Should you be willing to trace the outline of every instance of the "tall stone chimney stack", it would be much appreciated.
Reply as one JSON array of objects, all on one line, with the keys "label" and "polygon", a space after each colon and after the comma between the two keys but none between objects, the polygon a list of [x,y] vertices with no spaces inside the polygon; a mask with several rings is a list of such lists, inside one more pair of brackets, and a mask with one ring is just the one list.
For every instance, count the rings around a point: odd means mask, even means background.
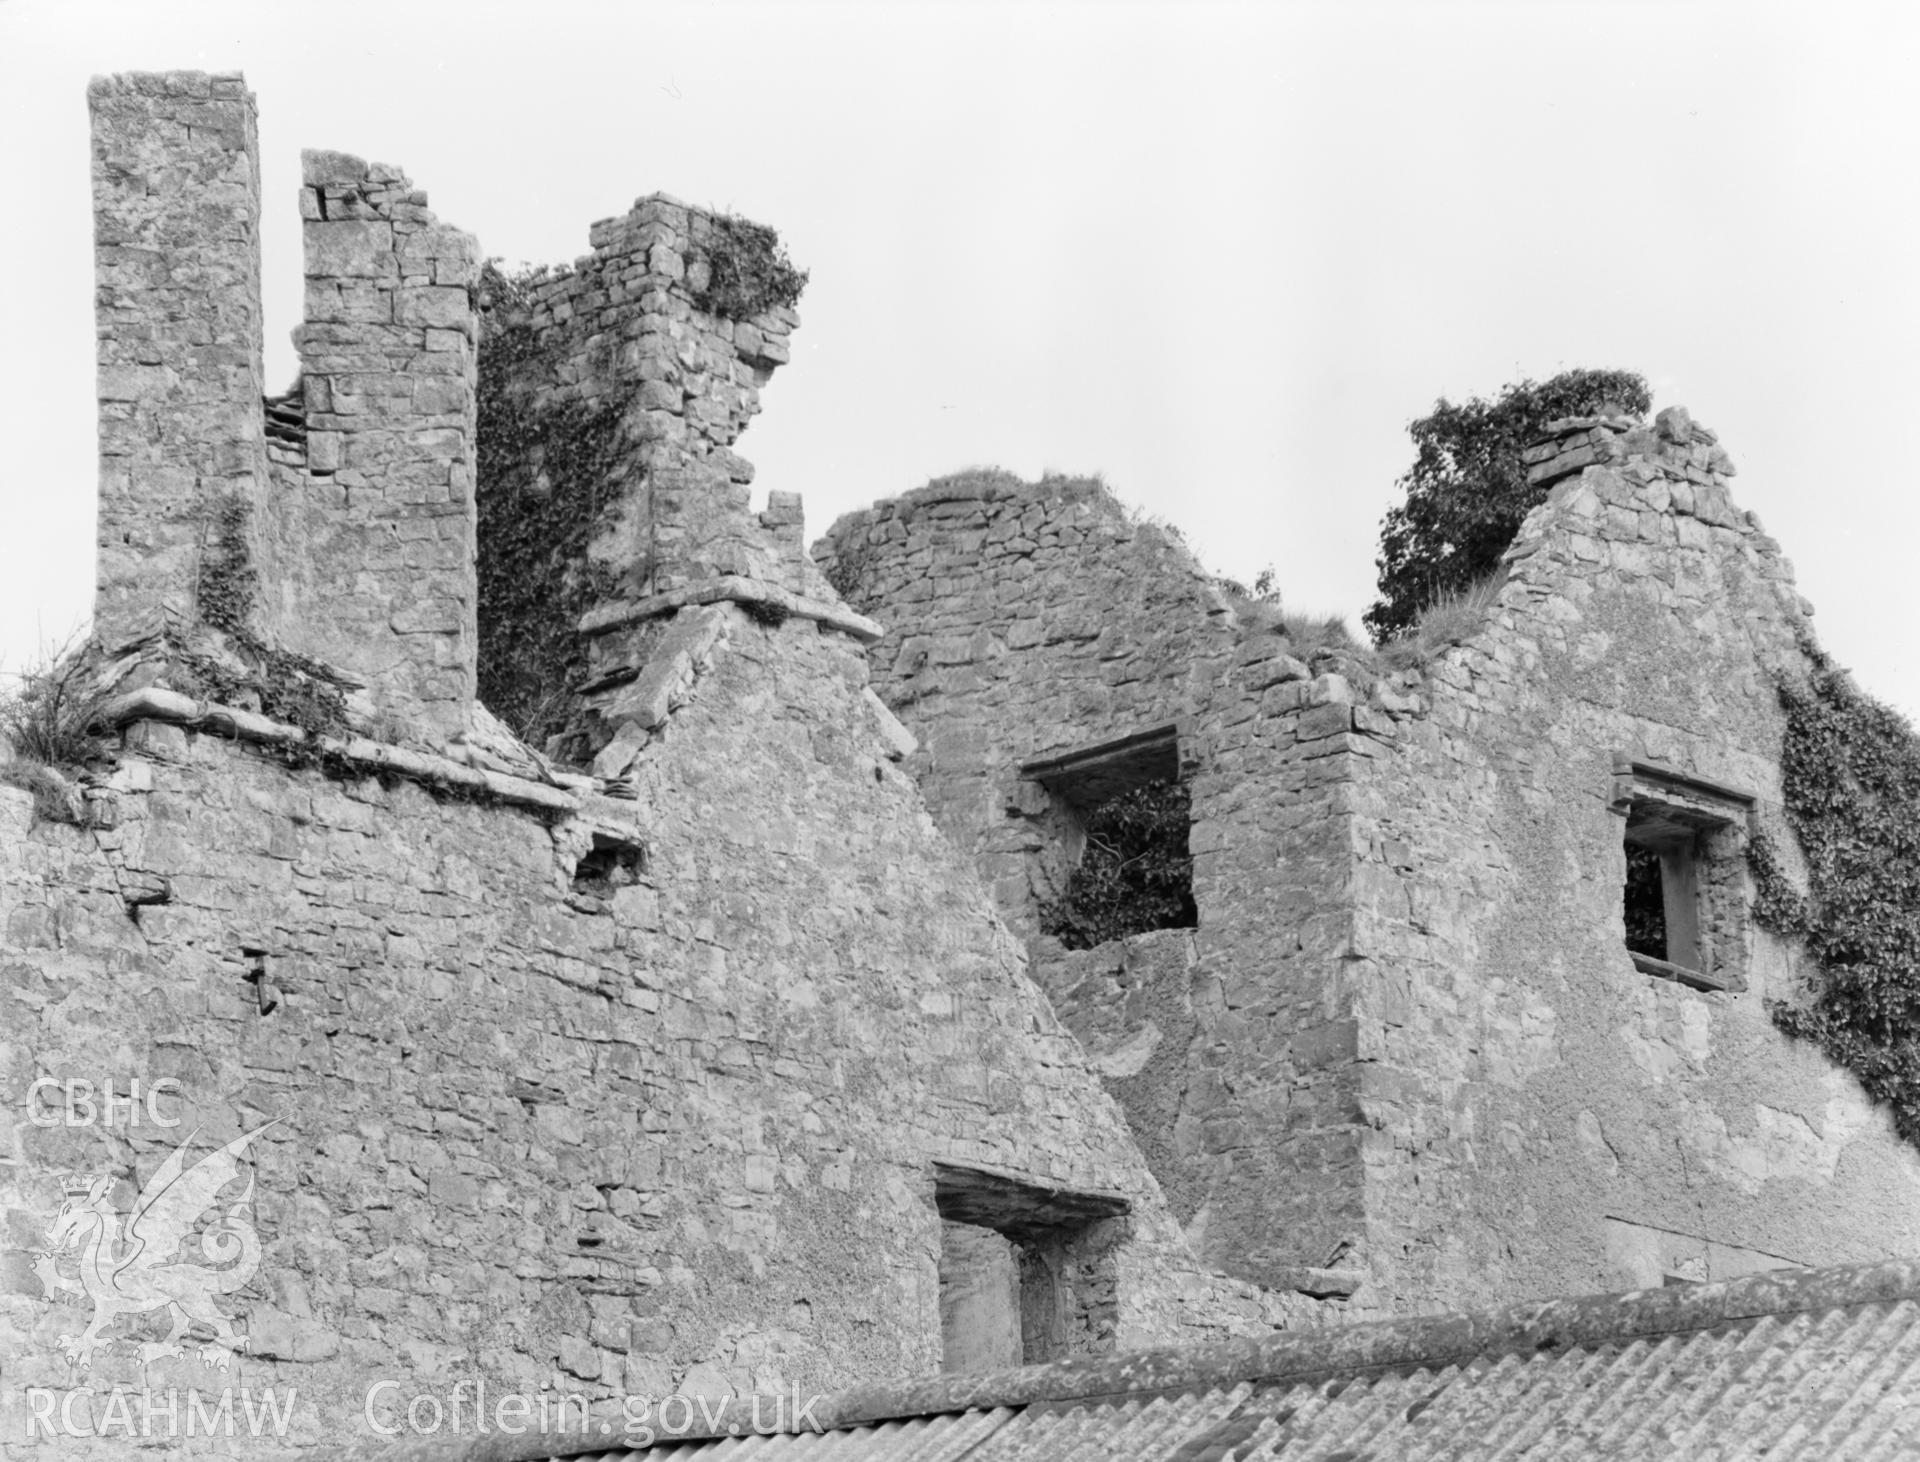
[{"label": "tall stone chimney stack", "polygon": [[255,506],[265,480],[259,244],[259,192],[255,101],[238,75],[125,73],[91,82],[100,474],[95,634],[109,649],[192,612],[198,564],[223,500]]}]

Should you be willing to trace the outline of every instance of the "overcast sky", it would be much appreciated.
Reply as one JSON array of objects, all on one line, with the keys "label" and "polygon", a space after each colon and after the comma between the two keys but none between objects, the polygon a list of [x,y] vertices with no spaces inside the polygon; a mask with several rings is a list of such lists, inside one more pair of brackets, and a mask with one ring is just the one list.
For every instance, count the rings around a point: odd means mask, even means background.
[{"label": "overcast sky", "polygon": [[1720,435],[1740,469],[1735,493],[1785,545],[1829,649],[1910,716],[1920,706],[1911,553],[1920,525],[1904,433],[1920,391],[1915,188],[1920,175],[1920,6],[1764,3],[921,4],[217,3],[0,0],[0,276],[8,287],[0,404],[0,659],[10,667],[84,618],[91,592],[94,471],[87,77],[115,69],[244,69],[262,113],[268,385],[288,383],[299,298],[298,149],[332,147],[403,166],[441,215],[508,260],[563,261],[587,252],[587,225],[659,190],[773,223],[811,276],[792,364],[777,374],[741,447],[767,487],[803,491],[813,536],[842,512],[967,465],[1102,472],[1119,495],[1180,525],[1212,567],[1246,578],[1270,563],[1290,604],[1357,616],[1371,599],[1377,525],[1411,456],[1404,427],[1433,404],[1578,366],[1632,368]]}]

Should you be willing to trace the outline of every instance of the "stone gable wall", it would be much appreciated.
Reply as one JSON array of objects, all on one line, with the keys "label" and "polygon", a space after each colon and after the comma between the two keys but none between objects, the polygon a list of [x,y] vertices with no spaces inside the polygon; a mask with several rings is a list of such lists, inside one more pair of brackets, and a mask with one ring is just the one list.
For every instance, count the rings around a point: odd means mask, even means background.
[{"label": "stone gable wall", "polygon": [[[1059,477],[1028,485],[1006,474],[970,474],[938,482],[839,520],[815,548],[817,560],[853,606],[884,621],[890,633],[869,650],[877,693],[920,739],[908,762],[944,832],[973,856],[1007,922],[1030,939],[1036,977],[1095,1059],[1198,1251],[1212,1263],[1262,1283],[1330,1295],[1349,1292],[1365,1235],[1351,998],[1344,976],[1350,934],[1350,788],[1375,748],[1344,651],[1294,640],[1273,607],[1231,602],[1169,532],[1131,519],[1100,483]],[[1060,893],[1077,850],[1048,791],[1019,772],[1028,760],[1173,722],[1191,795],[1195,931],[1161,931],[1071,954],[1038,933],[1037,906]]]},{"label": "stone gable wall", "polygon": [[[829,576],[891,635],[871,650],[879,693],[923,742],[910,763],[945,831],[974,856],[1010,923],[1032,939],[1037,976],[1108,1082],[1200,1252],[1266,1282],[1352,1298],[1353,1309],[1413,1311],[1881,1257],[1913,1248],[1920,1165],[1847,1073],[1775,1031],[1764,1007],[1804,975],[1796,949],[1750,927],[1744,865],[1722,869],[1720,952],[1736,970],[1725,993],[1640,974],[1623,943],[1624,828],[1616,760],[1643,760],[1756,794],[1758,823],[1782,834],[1776,672],[1797,667],[1808,614],[1777,547],[1727,495],[1731,464],[1713,436],[1673,411],[1651,426],[1623,419],[1569,421],[1529,456],[1536,481],[1558,486],[1521,529],[1488,622],[1448,649],[1303,653],[1274,633],[1269,609],[1221,601],[1183,550],[1127,518],[1094,484],[951,479],[842,519],[815,550]],[[1197,931],[1159,931],[1068,955],[1035,935],[1036,902],[1054,894],[1072,853],[1021,761],[1175,719],[1192,796]]]},{"label": "stone gable wall", "polygon": [[[1286,1301],[1210,1275],[1193,1260],[1119,1113],[1034,985],[971,871],[928,823],[915,786],[889,758],[854,642],[800,620],[770,629],[727,605],[703,670],[638,767],[633,797],[551,827],[520,809],[437,801],[421,786],[300,774],[219,738],[143,722],[129,727],[110,829],[34,823],[26,793],[0,792],[0,928],[5,937],[4,1084],[11,1112],[37,1077],[180,1082],[185,1128],[21,1128],[26,1167],[0,1169],[9,1230],[25,1244],[58,1204],[57,1171],[106,1170],[142,1179],[194,1123],[217,1140],[276,1116],[258,1165],[265,1264],[235,1305],[256,1343],[236,1364],[236,1384],[297,1384],[332,1439],[357,1419],[367,1385],[391,1377],[404,1397],[482,1374],[496,1390],[661,1393],[809,1389],[938,1369],[940,1347],[933,1161],[995,1169],[1037,1185],[1124,1195],[1112,1331],[1081,1340],[1099,1348],[1262,1331],[1288,1319]],[[22,1252],[9,1254],[4,1303],[13,1386],[76,1384],[54,1343],[86,1319],[74,1305],[50,1305]],[[640,880],[588,894],[570,876],[596,833],[645,843]],[[91,1383],[142,1384],[138,1363],[118,1350],[97,1357]],[[192,1384],[203,1372],[192,1356],[147,1367],[146,1385]]]},{"label": "stone gable wall", "polygon": [[1848,1074],[1773,1028],[1764,1004],[1791,995],[1804,971],[1798,949],[1746,924],[1744,988],[1710,992],[1640,973],[1622,944],[1623,817],[1613,809],[1616,755],[1641,758],[1756,794],[1755,819],[1791,848],[1781,809],[1781,717],[1771,675],[1798,668],[1808,613],[1777,546],[1729,496],[1730,463],[1713,436],[1675,409],[1651,426],[1628,420],[1571,421],[1533,453],[1535,480],[1557,484],[1509,550],[1510,578],[1478,635],[1389,686],[1394,754],[1375,761],[1356,808],[1356,971],[1366,1040],[1362,1084],[1376,1272],[1390,1290],[1446,1306],[1702,1278],[1785,1264],[1838,1264],[1909,1252],[1919,1240],[1920,1163]]},{"label": "stone gable wall", "polygon": [[[0,1196],[9,1241],[0,1286],[9,1409],[28,1389],[207,1387],[195,1332],[183,1356],[115,1340],[83,1369],[61,1352],[89,1315],[36,1255],[76,1173],[107,1177],[122,1211],[189,1131],[203,1150],[272,1119],[254,1148],[261,1271],[228,1303],[248,1341],[220,1383],[299,1388],[296,1446],[361,1434],[370,1386],[389,1381],[388,1403],[483,1380],[497,1394],[772,1393],[929,1372],[941,1364],[941,1182],[966,1169],[1050,1219],[1021,1264],[1051,1266],[1050,1284],[1021,1299],[1050,1346],[1069,1353],[1266,1331],[1318,1318],[1296,1295],[1268,1293],[1198,1262],[1121,1112],[1040,990],[969,863],[936,829],[900,760],[911,738],[872,694],[861,645],[880,630],[840,604],[801,549],[797,498],[746,512],[745,466],[730,450],[794,318],[729,323],[694,310],[715,218],[659,198],[594,231],[596,258],[539,287],[528,318],[546,344],[514,390],[631,393],[631,467],[593,550],[619,569],[594,632],[616,767],[595,778],[543,762],[473,704],[477,251],[395,170],[335,153],[308,153],[302,197],[309,288],[299,393],[247,409],[272,432],[244,545],[208,540],[205,483],[175,516],[246,590],[247,624],[190,623],[191,651],[116,661],[118,748],[86,775],[84,827],[40,816],[29,793],[0,787],[0,1090],[10,1114]],[[287,649],[329,659],[367,682],[350,710],[386,726],[356,740],[163,683],[175,662],[232,671],[287,668]],[[28,1093],[171,1082],[178,1126],[32,1123]],[[251,155],[251,112],[236,84],[189,76],[124,80],[95,89],[169,121],[177,98],[233,93],[220,166]],[[130,400],[165,423],[172,377],[139,377]],[[114,111],[102,146],[131,145],[134,123]],[[205,424],[189,412],[177,455],[191,462]],[[246,189],[207,213],[226,228]],[[258,296],[244,279],[209,309]],[[80,1441],[70,1455],[110,1455],[118,1444]]]}]

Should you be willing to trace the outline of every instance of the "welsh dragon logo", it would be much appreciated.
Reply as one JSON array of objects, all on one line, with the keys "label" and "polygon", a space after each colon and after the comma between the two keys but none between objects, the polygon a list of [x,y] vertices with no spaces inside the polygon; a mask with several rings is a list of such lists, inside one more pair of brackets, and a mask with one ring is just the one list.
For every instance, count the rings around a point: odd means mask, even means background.
[{"label": "welsh dragon logo", "polygon": [[[93,1303],[92,1320],[81,1334],[60,1336],[58,1345],[68,1360],[86,1369],[96,1350],[113,1342],[105,1333],[122,1316],[164,1309],[172,1320],[165,1339],[139,1345],[142,1363],[187,1353],[180,1342],[195,1322],[211,1329],[214,1337],[199,1348],[202,1361],[209,1367],[227,1370],[231,1355],[249,1342],[214,1305],[214,1297],[242,1289],[260,1267],[260,1242],[252,1222],[253,1172],[248,1164],[244,1191],[224,1206],[215,1200],[241,1174],[243,1152],[278,1119],[247,1132],[187,1167],[186,1154],[199,1128],[168,1156],[142,1189],[125,1221],[109,1199],[112,1174],[66,1182],[67,1197],[47,1232],[48,1246],[33,1266],[50,1299],[62,1291],[86,1295]],[[207,1262],[180,1259],[183,1243],[211,1210],[211,1219],[199,1235],[199,1250]]]}]

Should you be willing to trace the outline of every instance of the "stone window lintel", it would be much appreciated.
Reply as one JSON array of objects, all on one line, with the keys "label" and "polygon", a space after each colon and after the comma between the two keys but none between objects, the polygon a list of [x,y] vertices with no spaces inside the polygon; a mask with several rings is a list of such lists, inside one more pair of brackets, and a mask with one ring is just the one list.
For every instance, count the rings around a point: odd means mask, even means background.
[{"label": "stone window lintel", "polygon": [[[988,1170],[935,1163],[933,1175],[935,1205],[942,1225],[941,1279],[943,1368],[950,1370],[1016,1342],[1020,1363],[1033,1364],[1111,1349],[1118,1319],[1118,1276],[1114,1251],[1125,1235],[1130,1202],[1123,1194],[1055,1187]],[[949,1295],[967,1297],[950,1308]]]},{"label": "stone window lintel", "polygon": [[1744,858],[1755,802],[1752,792],[1624,752],[1614,757],[1610,811],[1626,820],[1626,845],[1659,855],[1667,898],[1668,958],[1658,958],[1641,950],[1629,950],[1635,968],[1642,974],[1666,979],[1703,991],[1736,992],[1745,989],[1749,916],[1746,908]]},{"label": "stone window lintel", "polygon": [[1742,821],[1751,813],[1756,800],[1753,793],[1654,761],[1617,753],[1613,761],[1614,782],[1610,810],[1625,817],[1637,803],[1658,803],[1702,827]]},{"label": "stone window lintel", "polygon": [[1182,781],[1188,769],[1181,751],[1192,743],[1181,734],[1185,727],[1172,721],[1120,737],[1089,743],[1020,764],[1020,777],[1040,783],[1074,807],[1093,808],[1113,796],[1154,780]]},{"label": "stone window lintel", "polygon": [[1044,1231],[1076,1228],[1106,1219],[1123,1217],[1131,1210],[1130,1200],[1122,1194],[1040,1186],[1007,1173],[937,1162],[933,1165],[936,1205],[943,1218],[1020,1237]]}]

